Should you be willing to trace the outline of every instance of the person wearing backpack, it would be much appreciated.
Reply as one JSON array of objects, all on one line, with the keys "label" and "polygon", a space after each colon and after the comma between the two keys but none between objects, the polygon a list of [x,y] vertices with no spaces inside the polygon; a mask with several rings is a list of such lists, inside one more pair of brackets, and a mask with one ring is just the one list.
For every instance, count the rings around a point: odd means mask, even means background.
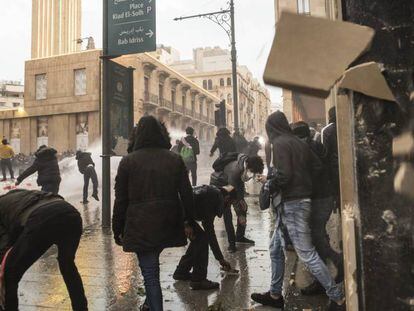
[{"label": "person wearing backpack", "polygon": [[198,139],[194,135],[194,128],[190,127],[187,127],[186,132],[187,136],[182,139],[180,144],[178,150],[184,162],[187,169],[191,174],[192,180],[192,185],[195,186],[197,185],[197,157],[200,153],[200,148]]},{"label": "person wearing backpack", "polygon": [[264,164],[262,158],[258,156],[248,156],[243,154],[233,153],[227,153],[216,160],[213,165],[214,173],[212,174],[210,184],[214,185],[218,187],[222,187],[226,184],[235,188],[237,196],[235,201],[231,203],[234,207],[237,217],[237,231],[235,232],[232,219],[232,212],[230,206],[225,207],[223,215],[226,230],[228,237],[229,246],[228,248],[229,252],[233,253],[237,251],[236,243],[251,244],[255,244],[255,242],[245,237],[245,234],[247,222],[247,213],[248,205],[244,199],[245,195],[245,183],[251,179],[252,179],[255,174],[262,174],[264,168]]}]

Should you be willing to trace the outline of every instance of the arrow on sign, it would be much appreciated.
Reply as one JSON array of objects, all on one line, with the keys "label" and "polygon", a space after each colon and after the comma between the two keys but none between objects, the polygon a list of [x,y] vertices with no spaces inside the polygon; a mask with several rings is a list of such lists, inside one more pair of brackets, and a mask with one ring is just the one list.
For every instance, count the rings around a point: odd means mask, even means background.
[{"label": "arrow on sign", "polygon": [[150,38],[152,38],[154,34],[154,33],[150,28],[149,32],[146,33],[146,35]]}]

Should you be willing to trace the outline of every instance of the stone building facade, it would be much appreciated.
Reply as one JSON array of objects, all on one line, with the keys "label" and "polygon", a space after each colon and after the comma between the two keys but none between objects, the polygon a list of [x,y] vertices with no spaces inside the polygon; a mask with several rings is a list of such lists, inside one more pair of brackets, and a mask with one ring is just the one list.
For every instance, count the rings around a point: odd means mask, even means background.
[{"label": "stone building facade", "polygon": [[[231,59],[229,51],[218,47],[212,48],[198,48],[194,50],[194,55],[193,60],[176,60],[170,65],[175,69],[188,77],[204,89],[214,94],[221,100],[226,100],[227,120],[227,127],[233,131],[234,123],[233,93],[232,80]],[[257,135],[265,135],[265,121],[269,113],[271,103],[269,91],[255,79],[249,69],[245,66],[238,66],[238,87],[239,109],[239,117],[240,127],[247,137],[251,138]]]},{"label": "stone building facade", "polygon": [[0,110],[9,109],[18,109],[24,106],[24,85],[19,82],[15,81],[0,81]]},{"label": "stone building facade", "polygon": [[[33,153],[39,146],[44,144],[52,146],[60,152],[84,149],[99,141],[101,134],[101,59],[101,50],[91,50],[70,54],[30,60],[25,63],[25,109],[0,111],[0,133],[11,140],[16,151],[25,154]],[[175,138],[183,136],[186,126],[193,126],[202,142],[211,142],[214,138],[214,107],[220,100],[187,78],[176,72],[149,54],[135,54],[115,59],[121,64],[135,68],[134,77],[134,121],[137,122],[141,116],[148,114],[156,116],[166,123]]]}]

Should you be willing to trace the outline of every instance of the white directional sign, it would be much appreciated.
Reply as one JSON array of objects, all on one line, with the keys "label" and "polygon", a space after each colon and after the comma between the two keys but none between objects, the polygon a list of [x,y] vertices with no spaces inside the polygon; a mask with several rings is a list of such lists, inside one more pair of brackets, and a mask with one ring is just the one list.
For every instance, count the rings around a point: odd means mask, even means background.
[{"label": "white directional sign", "polygon": [[108,41],[108,56],[115,56],[136,53],[147,52],[156,50],[156,0],[109,0],[107,21]]}]

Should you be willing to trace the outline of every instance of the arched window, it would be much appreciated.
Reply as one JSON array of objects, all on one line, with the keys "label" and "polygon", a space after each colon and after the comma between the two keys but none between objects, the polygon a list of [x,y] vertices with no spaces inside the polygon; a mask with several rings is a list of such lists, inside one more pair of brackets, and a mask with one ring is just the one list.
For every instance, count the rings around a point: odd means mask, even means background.
[{"label": "arched window", "polygon": [[223,87],[225,86],[224,81],[224,80],[222,77],[220,80],[220,86]]},{"label": "arched window", "polygon": [[203,80],[203,88],[206,89],[207,89],[207,80]]},{"label": "arched window", "polygon": [[232,79],[231,78],[227,78],[227,86],[231,86],[232,84]]},{"label": "arched window", "polygon": [[208,81],[208,90],[212,90],[213,88],[212,80],[210,78]]}]

